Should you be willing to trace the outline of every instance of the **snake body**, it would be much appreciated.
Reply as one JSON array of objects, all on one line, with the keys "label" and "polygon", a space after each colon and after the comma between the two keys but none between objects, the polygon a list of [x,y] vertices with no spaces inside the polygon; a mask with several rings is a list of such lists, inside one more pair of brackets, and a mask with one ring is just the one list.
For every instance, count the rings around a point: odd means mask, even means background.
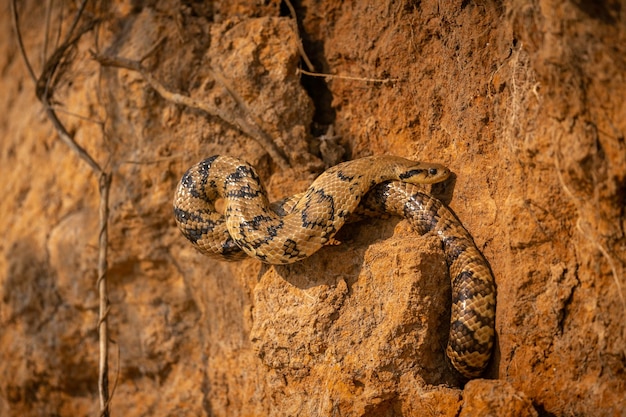
[{"label": "snake body", "polygon": [[[416,162],[393,156],[369,157],[343,163],[330,168],[319,176],[304,193],[270,204],[259,177],[252,166],[233,157],[216,155],[197,163],[184,174],[177,188],[174,200],[174,215],[180,231],[204,254],[230,261],[241,259],[248,255],[270,264],[289,264],[308,257],[327,244],[355,211],[370,213],[386,213],[405,217],[419,234],[434,233],[440,237],[450,271],[452,291],[452,307],[450,333],[446,353],[455,369],[467,379],[479,376],[489,361],[495,334],[495,283],[487,262],[474,244],[472,238],[446,206],[433,197],[419,192],[415,184],[429,184],[445,180],[451,172],[440,164]],[[226,203],[222,214],[216,210],[215,203],[220,198]]]}]

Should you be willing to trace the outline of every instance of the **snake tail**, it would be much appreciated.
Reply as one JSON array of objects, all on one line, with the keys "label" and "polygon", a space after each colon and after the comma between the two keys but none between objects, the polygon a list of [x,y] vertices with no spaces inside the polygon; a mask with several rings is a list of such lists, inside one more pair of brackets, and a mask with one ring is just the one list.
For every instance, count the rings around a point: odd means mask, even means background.
[{"label": "snake tail", "polygon": [[471,236],[448,208],[436,198],[422,193],[414,185],[398,182],[390,182],[378,186],[369,193],[363,204],[371,210],[383,211],[407,219],[416,232],[421,235],[432,233],[438,236],[441,240],[451,279],[452,304],[449,335],[446,353],[453,367],[464,377],[469,379],[478,377],[484,370],[489,361],[495,338],[495,322],[496,292],[495,281],[487,262],[474,243]]}]

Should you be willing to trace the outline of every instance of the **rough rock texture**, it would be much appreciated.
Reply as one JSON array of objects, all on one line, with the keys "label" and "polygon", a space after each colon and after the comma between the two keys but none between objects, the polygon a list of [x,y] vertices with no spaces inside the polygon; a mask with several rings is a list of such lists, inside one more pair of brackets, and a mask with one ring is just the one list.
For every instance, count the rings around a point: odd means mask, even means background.
[{"label": "rough rock texture", "polygon": [[[285,3],[241,1],[222,2],[112,2],[100,8],[87,7],[86,17],[103,17],[97,32],[87,32],[70,52],[55,77],[53,101],[63,122],[79,143],[113,175],[110,203],[109,281],[113,415],[247,416],[572,415],[620,416],[626,408],[626,213],[626,5],[619,1],[352,1],[294,1],[298,21],[292,21]],[[35,96],[34,86],[21,59],[6,0],[0,7],[0,173],[2,177],[0,269],[0,416],[98,415],[98,363],[96,269],[98,233],[98,182],[87,166],[60,141]],[[287,267],[269,267],[251,259],[233,265],[202,257],[176,231],[171,206],[173,192],[182,173],[197,160],[217,152],[242,157],[257,166],[274,198],[302,191],[327,164],[372,154],[390,154],[448,164],[457,177],[434,190],[455,211],[491,264],[498,288],[496,352],[484,379],[464,384],[446,365],[444,350],[448,329],[450,288],[444,259],[436,236],[417,237],[403,220],[383,219],[346,226],[339,234],[340,245],[328,247],[303,262]],[[100,66],[89,53],[95,51],[139,60],[166,88],[212,104],[264,129],[293,166],[282,170],[262,146],[230,123],[161,98],[136,71]],[[41,73],[46,23],[45,2],[18,1],[25,47],[37,74]],[[54,2],[46,43],[48,57],[71,23],[76,2]],[[332,79],[300,75],[299,36],[317,71],[335,75]]]},{"label": "rough rock texture", "polygon": [[461,411],[458,417],[473,416],[483,416],[487,417],[496,416],[502,417],[506,416],[517,417],[537,417],[538,414],[527,397],[523,394],[513,388],[509,382],[502,380],[473,380],[466,384],[463,394],[464,399]]}]

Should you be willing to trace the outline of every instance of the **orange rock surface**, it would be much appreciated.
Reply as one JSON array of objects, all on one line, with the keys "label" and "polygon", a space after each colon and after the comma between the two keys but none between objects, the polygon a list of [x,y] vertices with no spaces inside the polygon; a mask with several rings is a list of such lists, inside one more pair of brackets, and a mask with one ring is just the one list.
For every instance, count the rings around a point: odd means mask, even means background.
[{"label": "orange rock surface", "polygon": [[[88,4],[84,19],[102,17],[98,28],[83,35],[55,73],[52,101],[67,130],[113,177],[110,200],[108,273],[112,416],[458,416],[621,416],[626,408],[626,141],[626,7],[620,1],[353,1],[294,1],[298,24],[280,1],[168,2],[113,2],[103,10]],[[7,1],[0,16],[0,174],[2,178],[0,271],[0,416],[98,415],[98,296],[96,287],[98,247],[98,187],[90,168],[61,142],[37,99],[13,31]],[[172,195],[183,172],[197,161],[216,152],[241,157],[257,167],[273,199],[300,192],[329,164],[366,155],[390,154],[448,165],[456,177],[433,190],[454,210],[492,266],[497,286],[496,351],[484,378],[463,384],[447,365],[444,352],[448,330],[451,285],[437,236],[417,236],[402,219],[378,219],[346,226],[337,237],[340,242],[295,265],[274,268],[252,260],[229,264],[203,257],[177,232],[172,213]],[[76,11],[74,2],[55,2],[46,26],[46,2],[17,2],[24,45],[36,74],[66,33]],[[137,60],[169,90],[212,105],[266,131],[291,166],[282,169],[263,146],[229,122],[163,98],[136,71],[102,66],[91,55],[93,51]],[[334,75],[330,78],[301,75],[300,40],[316,71]]]}]

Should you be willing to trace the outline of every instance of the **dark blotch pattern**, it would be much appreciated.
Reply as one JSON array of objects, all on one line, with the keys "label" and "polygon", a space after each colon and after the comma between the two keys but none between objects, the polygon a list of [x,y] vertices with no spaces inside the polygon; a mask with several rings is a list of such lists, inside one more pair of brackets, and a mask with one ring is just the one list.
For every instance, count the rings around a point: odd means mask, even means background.
[{"label": "dark blotch pattern", "polygon": [[[320,227],[325,228],[328,223],[333,221],[335,217],[334,199],[331,195],[327,194],[322,189],[312,190],[312,192],[307,194],[305,208],[301,211],[302,227],[309,229]],[[319,213],[319,209],[316,207],[320,205],[327,207],[325,218],[321,218],[312,214],[313,213]]]},{"label": "dark blotch pattern", "polygon": [[240,259],[243,253],[242,249],[236,244],[232,238],[228,238],[221,246],[221,254],[224,258],[228,260],[233,259]]},{"label": "dark blotch pattern", "polygon": [[283,246],[283,250],[286,256],[290,258],[296,258],[300,257],[300,251],[298,248],[298,243],[291,239],[287,239],[284,244]]},{"label": "dark blotch pattern", "polygon": [[449,265],[458,259],[458,257],[466,251],[471,242],[469,242],[465,239],[461,237],[455,236],[445,236],[442,240],[443,243],[447,261]]},{"label": "dark blotch pattern", "polygon": [[426,170],[422,169],[412,169],[414,170],[410,170],[403,173],[399,176],[401,180],[405,180],[410,178],[414,176],[420,175]]},{"label": "dark blotch pattern", "polygon": [[[183,175],[175,199],[174,216],[183,234],[206,254],[220,254],[224,259],[235,260],[245,256],[245,251],[263,261],[286,264],[306,257],[331,239],[348,217],[377,216],[383,213],[404,216],[419,234],[431,233],[439,237],[450,269],[452,292],[452,310],[449,341],[446,352],[454,368],[466,378],[478,377],[489,361],[494,340],[495,328],[495,283],[487,262],[476,247],[471,237],[451,211],[437,199],[423,193],[413,185],[398,181],[380,182],[392,178],[416,182],[440,175],[440,168],[390,157],[368,158],[339,165],[326,171],[321,182],[316,181],[301,199],[289,198],[273,205],[272,209],[265,207],[266,195],[256,171],[249,165],[234,158],[213,156],[198,163]],[[231,238],[222,217],[214,209],[214,200],[221,196],[251,207],[229,205],[226,215],[246,215],[247,220],[237,218],[235,223],[228,223],[234,235],[238,235],[237,242]],[[298,242],[285,227],[287,217],[289,227],[300,226]],[[356,211],[352,213],[355,204],[366,191],[367,185],[370,187]],[[188,207],[193,207],[193,211],[176,206],[177,202]],[[207,203],[201,209],[197,206],[201,202]],[[219,244],[215,244],[213,237],[219,237]]]},{"label": "dark blotch pattern", "polygon": [[233,189],[227,193],[227,198],[244,199],[252,199],[257,197],[263,194],[261,190],[255,189],[248,184],[247,184],[237,189]]},{"label": "dark blotch pattern", "polygon": [[337,177],[341,180],[346,182],[350,182],[354,180],[355,176],[351,176],[347,175],[343,172],[340,169],[337,173]]},{"label": "dark blotch pattern", "polygon": [[260,179],[255,171],[250,166],[246,165],[239,165],[235,170],[235,171],[231,173],[226,176],[226,182],[229,182],[235,184],[244,178],[248,177],[252,179],[257,184],[260,180]]}]

